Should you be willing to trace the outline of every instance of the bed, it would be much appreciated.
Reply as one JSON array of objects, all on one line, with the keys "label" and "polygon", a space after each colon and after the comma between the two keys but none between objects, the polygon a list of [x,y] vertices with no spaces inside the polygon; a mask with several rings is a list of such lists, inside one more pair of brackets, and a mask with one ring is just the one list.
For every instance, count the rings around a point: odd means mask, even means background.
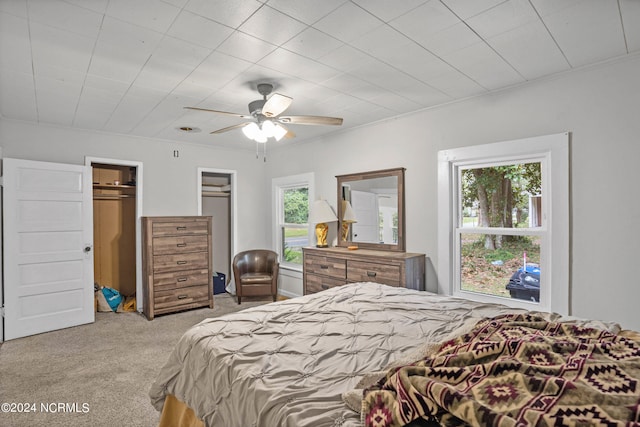
[{"label": "bed", "polygon": [[[316,426],[407,425],[416,419],[456,426],[461,419],[450,414],[469,412],[468,404],[460,404],[459,396],[427,385],[439,378],[447,387],[457,381],[459,386],[468,386],[478,369],[470,377],[451,379],[443,360],[460,364],[461,356],[475,358],[475,364],[498,347],[512,352],[513,341],[487,346],[488,336],[510,338],[532,324],[539,328],[534,334],[546,336],[548,330],[588,334],[574,339],[581,343],[589,339],[605,340],[602,347],[619,349],[627,369],[626,383],[616,389],[629,409],[622,414],[640,423],[640,351],[636,333],[621,334],[617,324],[561,318],[556,314],[532,313],[499,305],[478,303],[424,292],[371,283],[354,283],[298,298],[281,301],[206,320],[186,331],[150,389],[151,402],[161,413],[161,425],[186,426]],[[597,378],[615,380],[616,371],[602,369],[604,373]],[[429,397],[417,393],[415,387],[433,394]],[[441,405],[424,403],[428,397]],[[504,367],[503,361],[493,360],[500,367]],[[572,362],[581,351],[574,351]],[[443,406],[451,411],[447,418]]]}]

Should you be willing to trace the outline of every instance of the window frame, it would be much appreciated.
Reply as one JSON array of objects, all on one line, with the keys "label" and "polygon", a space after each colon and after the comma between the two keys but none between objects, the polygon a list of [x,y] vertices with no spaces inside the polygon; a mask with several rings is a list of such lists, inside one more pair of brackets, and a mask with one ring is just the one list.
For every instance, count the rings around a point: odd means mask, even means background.
[{"label": "window frame", "polygon": [[[512,307],[540,311],[551,311],[570,315],[569,297],[570,279],[569,247],[569,133],[562,133],[543,136],[439,151],[438,157],[438,292],[475,301],[497,303]],[[517,229],[509,228],[461,228],[459,203],[461,199],[460,190],[461,170],[473,167],[491,166],[537,161],[541,162],[542,190],[545,198],[542,208],[542,227]],[[460,254],[459,233],[470,233],[480,234],[528,234],[541,236],[541,290],[539,303],[461,290],[460,281]]]},{"label": "window frame", "polygon": [[[296,227],[300,224],[284,224],[284,192],[287,190],[304,187],[308,188],[308,195],[309,205],[315,198],[314,177],[314,173],[304,173],[302,174],[280,177],[272,179],[272,216],[273,220],[272,237],[272,244],[273,250],[277,252],[279,256],[280,268],[287,270],[302,272],[303,265],[284,261],[284,249],[282,243],[281,235],[283,227],[290,226]],[[313,236],[311,224],[307,223],[307,232],[310,243]]]}]

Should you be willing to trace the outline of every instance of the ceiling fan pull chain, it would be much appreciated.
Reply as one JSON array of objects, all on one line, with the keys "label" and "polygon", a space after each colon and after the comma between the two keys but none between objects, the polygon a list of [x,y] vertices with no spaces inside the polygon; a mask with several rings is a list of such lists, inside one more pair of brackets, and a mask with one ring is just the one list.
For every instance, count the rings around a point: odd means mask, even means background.
[{"label": "ceiling fan pull chain", "polygon": [[259,157],[259,146],[257,140],[256,142],[256,159],[260,158]]},{"label": "ceiling fan pull chain", "polygon": [[263,162],[267,163],[266,162],[267,148],[267,143],[264,143],[263,146]]}]

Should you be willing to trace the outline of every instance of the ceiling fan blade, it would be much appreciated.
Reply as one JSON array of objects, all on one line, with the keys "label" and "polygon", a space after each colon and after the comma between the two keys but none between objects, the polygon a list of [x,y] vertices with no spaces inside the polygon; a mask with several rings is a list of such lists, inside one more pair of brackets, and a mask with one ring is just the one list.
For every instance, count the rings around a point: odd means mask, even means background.
[{"label": "ceiling fan blade", "polygon": [[243,118],[252,118],[252,116],[244,115],[242,114],[229,112],[210,109],[195,107],[184,107],[182,108],[200,111],[211,112],[215,113],[228,115]]},{"label": "ceiling fan blade", "polygon": [[239,128],[243,127],[248,124],[246,123],[242,123],[234,125],[233,125],[210,132],[210,134],[218,134],[233,130]]},{"label": "ceiling fan blade", "polygon": [[292,103],[293,99],[287,96],[275,93],[267,100],[262,108],[262,114],[267,117],[276,117],[287,109]]},{"label": "ceiling fan blade", "polygon": [[342,118],[319,116],[282,116],[277,119],[282,123],[289,124],[316,125],[342,125],[343,121]]}]

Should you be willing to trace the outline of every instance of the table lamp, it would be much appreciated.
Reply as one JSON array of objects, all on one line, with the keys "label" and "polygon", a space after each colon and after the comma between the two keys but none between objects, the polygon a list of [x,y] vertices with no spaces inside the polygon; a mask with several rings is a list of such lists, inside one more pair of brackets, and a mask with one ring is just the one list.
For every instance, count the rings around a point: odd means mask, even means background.
[{"label": "table lamp", "polygon": [[342,223],[342,241],[347,241],[348,237],[350,224],[357,222],[355,214],[349,201],[343,200],[342,203],[342,210],[343,214]]},{"label": "table lamp", "polygon": [[334,222],[338,220],[336,216],[326,200],[316,200],[312,207],[309,220],[312,224],[316,224],[315,230],[317,241],[316,247],[320,248],[324,248],[328,247],[327,242],[328,222]]}]

